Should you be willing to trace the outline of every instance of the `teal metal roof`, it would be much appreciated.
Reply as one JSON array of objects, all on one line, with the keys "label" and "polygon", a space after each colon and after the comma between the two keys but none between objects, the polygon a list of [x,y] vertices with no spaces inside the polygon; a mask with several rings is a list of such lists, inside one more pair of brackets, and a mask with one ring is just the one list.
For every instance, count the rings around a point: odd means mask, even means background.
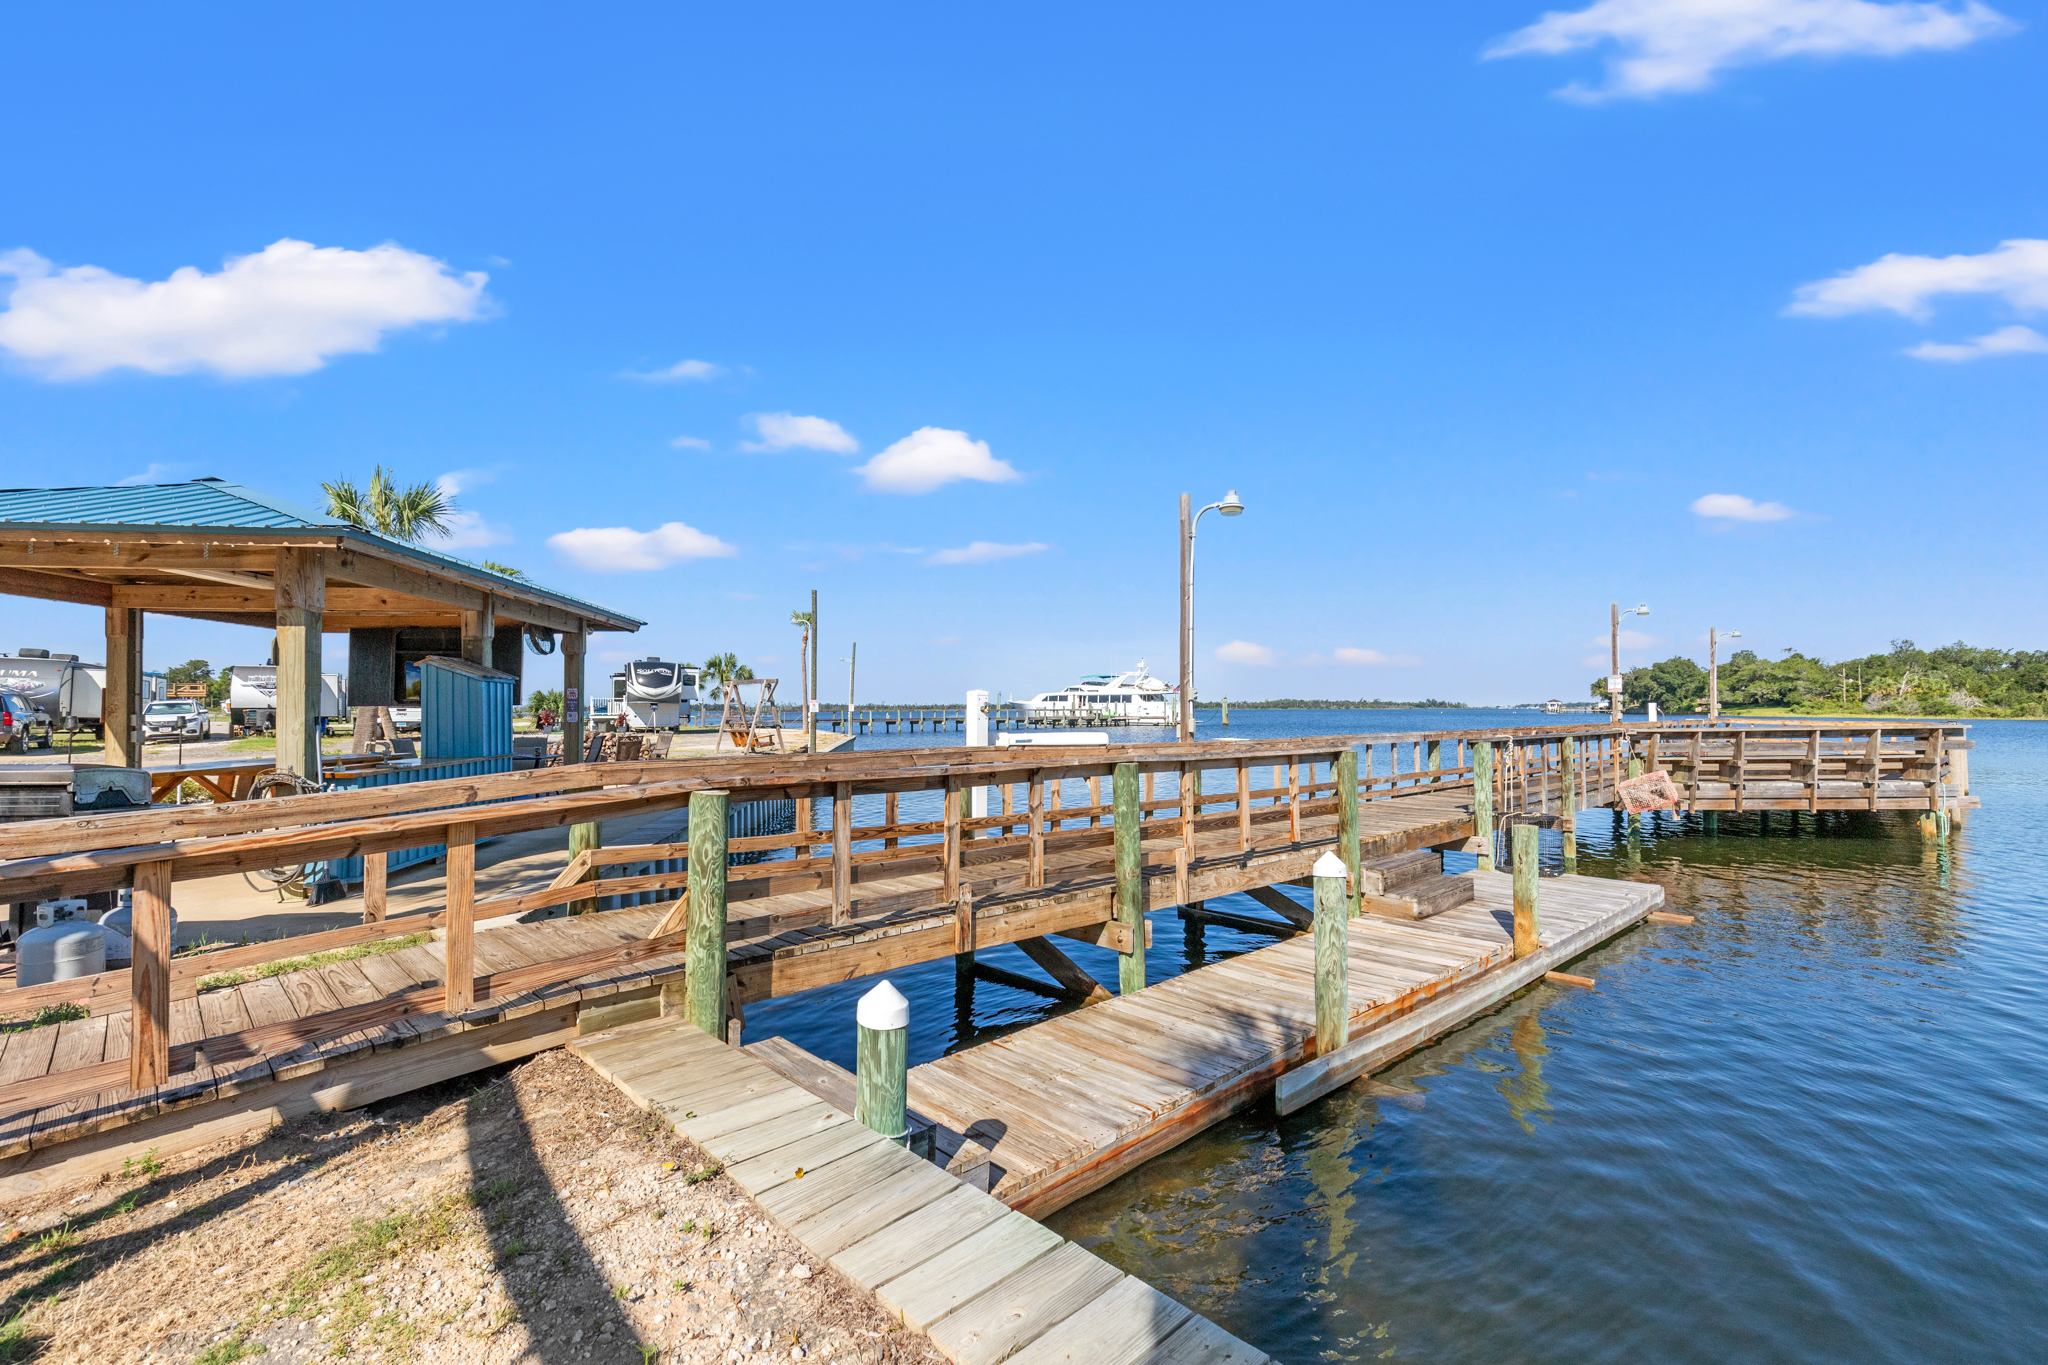
[{"label": "teal metal roof", "polygon": [[210,478],[171,484],[100,487],[21,489],[0,489],[0,521],[94,526],[141,525],[260,530],[327,530],[346,526],[338,520],[219,479]]},{"label": "teal metal roof", "polygon": [[531,580],[510,578],[472,562],[388,538],[333,518],[216,477],[171,484],[64,488],[0,489],[0,526],[59,531],[101,531],[148,528],[186,532],[274,531],[324,534],[371,543],[405,557],[505,584],[513,593],[640,625],[646,623],[607,607],[545,588]]}]

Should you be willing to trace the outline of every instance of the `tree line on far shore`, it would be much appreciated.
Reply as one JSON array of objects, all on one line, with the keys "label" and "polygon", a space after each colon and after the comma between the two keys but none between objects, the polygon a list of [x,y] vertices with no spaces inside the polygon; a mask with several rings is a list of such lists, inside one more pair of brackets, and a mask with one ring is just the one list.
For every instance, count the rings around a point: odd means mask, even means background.
[{"label": "tree line on far shore", "polygon": [[[1972,647],[1962,642],[1926,651],[1908,640],[1895,640],[1888,651],[1833,662],[1789,649],[1776,661],[1745,649],[1729,655],[1718,667],[1721,709],[1785,708],[1807,714],[1954,715],[2041,717],[2048,714],[2048,651],[2019,651]],[[1691,658],[1676,656],[1623,674],[1624,705],[1634,709],[1652,701],[1671,714],[1706,710],[1709,672]],[[1607,698],[1605,676],[1592,681],[1589,691],[1596,700]]]}]

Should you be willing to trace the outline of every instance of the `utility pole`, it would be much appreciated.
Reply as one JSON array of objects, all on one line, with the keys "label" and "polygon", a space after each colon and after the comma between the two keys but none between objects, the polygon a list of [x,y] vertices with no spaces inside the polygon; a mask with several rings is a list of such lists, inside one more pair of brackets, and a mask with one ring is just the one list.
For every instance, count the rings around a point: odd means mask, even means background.
[{"label": "utility pole", "polygon": [[1618,636],[1620,613],[1617,601],[1611,604],[1611,665],[1608,685],[1610,701],[1610,724],[1619,724],[1621,719],[1621,701],[1620,674],[1618,658]]},{"label": "utility pole", "polygon": [[857,641],[850,646],[849,663],[849,686],[847,708],[847,733],[853,733],[853,718],[857,660]]},{"label": "utility pole", "polygon": [[1186,743],[1193,738],[1192,681],[1192,569],[1193,533],[1190,495],[1184,492],[1179,499],[1180,557],[1180,621],[1178,739]]},{"label": "utility pole", "polygon": [[819,630],[817,600],[817,591],[812,589],[810,610],[811,628],[809,632],[810,656],[808,663],[809,681],[807,685],[806,724],[807,752],[813,754],[817,753],[817,686],[819,679],[818,659],[819,655]]},{"label": "utility pole", "polygon": [[[1718,631],[1710,626],[1709,712],[1710,723],[1717,719],[1719,713],[1718,690],[1718,662],[1717,655]],[[1731,638],[1740,638],[1741,631],[1730,631]]]}]

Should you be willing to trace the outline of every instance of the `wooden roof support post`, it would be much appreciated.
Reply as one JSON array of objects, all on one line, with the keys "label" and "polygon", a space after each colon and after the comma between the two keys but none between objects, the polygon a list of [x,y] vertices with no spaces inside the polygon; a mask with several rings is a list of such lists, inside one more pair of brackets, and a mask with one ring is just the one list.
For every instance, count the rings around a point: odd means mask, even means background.
[{"label": "wooden roof support post", "polygon": [[285,547],[276,552],[275,607],[278,655],[276,682],[276,761],[279,768],[317,781],[320,775],[321,640],[325,605],[325,568],[323,551]]},{"label": "wooden roof support post", "polygon": [[142,864],[135,868],[132,926],[130,1089],[140,1092],[170,1083],[170,976],[171,940],[170,907],[171,863],[162,861]]},{"label": "wooden roof support post", "polygon": [[1117,918],[1130,932],[1131,950],[1119,953],[1119,993],[1126,996],[1144,988],[1147,981],[1145,951],[1145,892],[1142,861],[1140,782],[1137,763],[1125,762],[1114,765],[1112,783],[1114,856]]},{"label": "wooden roof support post", "polygon": [[584,677],[587,636],[583,631],[572,631],[561,634],[559,645],[563,667],[564,713],[562,725],[562,760],[564,764],[582,762],[584,749],[584,718],[585,712]]},{"label": "wooden roof support post", "polygon": [[686,943],[686,1017],[706,1034],[725,1042],[727,1038],[727,821],[729,792],[719,790],[693,792],[689,805],[688,915]]},{"label": "wooden roof support post", "polygon": [[109,606],[106,610],[106,671],[101,703],[105,761],[112,767],[143,767],[142,734],[143,610]]},{"label": "wooden roof support post", "polygon": [[493,594],[485,593],[481,608],[461,610],[461,657],[467,662],[487,667],[492,665],[489,653],[495,627],[495,608]]}]

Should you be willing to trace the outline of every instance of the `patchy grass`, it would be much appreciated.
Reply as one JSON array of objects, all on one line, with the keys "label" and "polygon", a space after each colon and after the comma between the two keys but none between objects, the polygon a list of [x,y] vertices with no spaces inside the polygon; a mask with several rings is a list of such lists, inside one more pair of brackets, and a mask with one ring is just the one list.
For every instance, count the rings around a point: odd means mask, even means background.
[{"label": "patchy grass", "polygon": [[231,1337],[213,1345],[194,1358],[194,1365],[231,1365],[252,1357],[268,1354],[268,1346],[247,1342],[245,1333],[238,1332]]},{"label": "patchy grass", "polygon": [[44,1342],[43,1334],[32,1330],[31,1325],[35,1309],[22,1309],[0,1326],[0,1362],[27,1361],[40,1351]]},{"label": "patchy grass", "polygon": [[253,979],[272,977],[309,968],[384,954],[423,944],[432,940],[428,930],[400,938],[362,944],[264,963],[250,968],[230,970],[202,977],[197,984],[196,991],[203,992],[238,985]]},{"label": "patchy grass", "polygon": [[[153,1178],[164,1170],[163,1162],[158,1158],[159,1148],[153,1147],[145,1152],[141,1158],[128,1157],[123,1159],[121,1177],[125,1179],[131,1178],[139,1172],[145,1179]],[[135,1200],[137,1192],[131,1192],[126,1201]]]},{"label": "patchy grass", "polygon": [[83,1002],[63,1002],[38,1008],[26,1021],[0,1015],[0,1030],[19,1031],[38,1028],[90,1017],[90,1008]]}]

